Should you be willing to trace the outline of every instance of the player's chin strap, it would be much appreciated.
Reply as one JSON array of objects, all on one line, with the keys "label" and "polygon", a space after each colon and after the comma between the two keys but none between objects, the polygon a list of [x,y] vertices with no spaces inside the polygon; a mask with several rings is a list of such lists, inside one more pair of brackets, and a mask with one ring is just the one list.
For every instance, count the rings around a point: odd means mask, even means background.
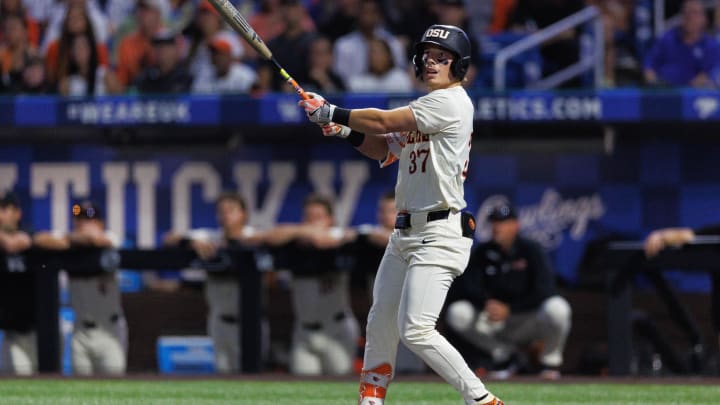
[{"label": "player's chin strap", "polygon": [[370,370],[366,370],[361,373],[360,394],[359,404],[364,405],[364,404],[375,403],[371,400],[379,400],[377,403],[381,404],[386,395],[388,386],[390,382],[392,374],[392,367],[387,362]]}]

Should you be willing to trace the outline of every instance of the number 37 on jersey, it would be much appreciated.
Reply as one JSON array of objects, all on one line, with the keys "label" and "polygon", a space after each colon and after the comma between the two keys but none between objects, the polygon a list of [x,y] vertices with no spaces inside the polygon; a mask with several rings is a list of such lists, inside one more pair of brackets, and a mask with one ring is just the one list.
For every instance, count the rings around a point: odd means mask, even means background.
[{"label": "number 37 on jersey", "polygon": [[[386,167],[399,160],[403,153],[407,153],[407,173],[411,175],[426,173],[429,169],[431,159],[430,136],[416,130],[407,132],[396,132],[386,135],[386,140],[388,144],[389,150],[385,160],[381,161],[381,167]],[[462,173],[463,177],[467,177],[467,172],[469,160],[465,159]],[[468,148],[471,146],[472,134],[468,138]]]}]

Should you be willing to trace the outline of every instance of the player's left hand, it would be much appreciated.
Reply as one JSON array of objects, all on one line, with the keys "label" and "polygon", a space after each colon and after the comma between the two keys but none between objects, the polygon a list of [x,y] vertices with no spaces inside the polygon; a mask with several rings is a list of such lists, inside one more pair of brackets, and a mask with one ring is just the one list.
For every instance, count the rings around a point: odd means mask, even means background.
[{"label": "player's left hand", "polygon": [[324,136],[330,137],[331,136],[336,136],[344,139],[348,137],[351,132],[351,128],[346,126],[330,122],[329,124],[323,125],[321,127]]},{"label": "player's left hand", "polygon": [[312,122],[322,125],[328,124],[332,121],[332,117],[335,107],[334,105],[329,103],[321,96],[315,93],[307,93],[311,97],[306,100],[302,100],[298,102],[299,106],[303,107],[309,120]]}]

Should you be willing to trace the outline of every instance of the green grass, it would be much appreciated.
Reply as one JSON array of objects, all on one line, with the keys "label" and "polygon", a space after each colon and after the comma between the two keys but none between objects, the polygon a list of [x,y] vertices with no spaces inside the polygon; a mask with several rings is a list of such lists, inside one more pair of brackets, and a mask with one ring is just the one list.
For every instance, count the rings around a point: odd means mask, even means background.
[{"label": "green grass", "polygon": [[[0,381],[0,404],[22,405],[27,404],[69,405],[96,404],[154,404],[181,405],[185,404],[300,405],[321,405],[356,404],[355,394],[358,384],[349,382],[270,382],[211,380],[142,381],[132,380],[76,380],[10,379]],[[589,384],[490,383],[489,387],[510,405],[614,405],[699,404],[716,405],[720,403],[720,387],[709,385]],[[448,384],[437,382],[416,383],[400,381],[392,384],[387,401],[387,405],[463,405],[463,401]]]}]

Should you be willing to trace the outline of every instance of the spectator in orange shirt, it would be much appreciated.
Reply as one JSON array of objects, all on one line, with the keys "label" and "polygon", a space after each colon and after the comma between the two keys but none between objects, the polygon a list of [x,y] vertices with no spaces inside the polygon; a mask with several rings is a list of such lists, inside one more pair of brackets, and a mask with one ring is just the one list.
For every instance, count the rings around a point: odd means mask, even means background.
[{"label": "spectator in orange shirt", "polygon": [[30,58],[36,54],[35,50],[28,42],[28,37],[26,21],[21,14],[8,14],[2,16],[2,29],[3,37],[0,43],[0,67],[3,87],[9,88],[13,82],[18,82],[24,68]]},{"label": "spectator in orange shirt", "polygon": [[[37,21],[31,17],[23,5],[21,0],[0,0],[0,16],[3,16],[11,14],[16,14],[21,15],[24,20],[27,31],[28,42],[35,48],[39,47],[40,37],[40,27]],[[4,39],[3,28],[0,32],[0,42]]]},{"label": "spectator in orange shirt", "polygon": [[74,5],[69,8],[62,26],[62,30],[59,39],[52,42],[48,47],[46,54],[46,67],[48,79],[51,84],[57,85],[60,72],[65,72],[69,61],[73,38],[79,35],[86,36],[90,39],[91,46],[95,48],[98,55],[98,63],[103,66],[108,66],[108,51],[104,44],[97,43],[94,30],[90,19],[85,7],[81,5]]},{"label": "spectator in orange shirt", "polygon": [[139,0],[136,9],[137,29],[122,40],[118,48],[116,79],[109,82],[109,92],[116,93],[122,93],[137,77],[140,72],[151,64],[153,55],[152,38],[162,29],[162,2],[158,0]]},{"label": "spectator in orange shirt", "polygon": [[100,64],[97,51],[97,47],[92,47],[93,39],[90,35],[77,35],[72,38],[67,62],[61,64],[61,68],[58,74],[58,90],[60,94],[67,96],[85,96],[104,95],[106,91],[107,67]]},{"label": "spectator in orange shirt", "polygon": [[38,61],[38,54],[35,48],[28,43],[27,27],[25,18],[18,14],[8,14],[2,16],[3,40],[0,46],[0,92],[15,94],[33,92],[45,92],[44,79],[40,81],[33,81],[37,76],[32,73],[37,71],[37,67],[32,66],[34,62]]}]

